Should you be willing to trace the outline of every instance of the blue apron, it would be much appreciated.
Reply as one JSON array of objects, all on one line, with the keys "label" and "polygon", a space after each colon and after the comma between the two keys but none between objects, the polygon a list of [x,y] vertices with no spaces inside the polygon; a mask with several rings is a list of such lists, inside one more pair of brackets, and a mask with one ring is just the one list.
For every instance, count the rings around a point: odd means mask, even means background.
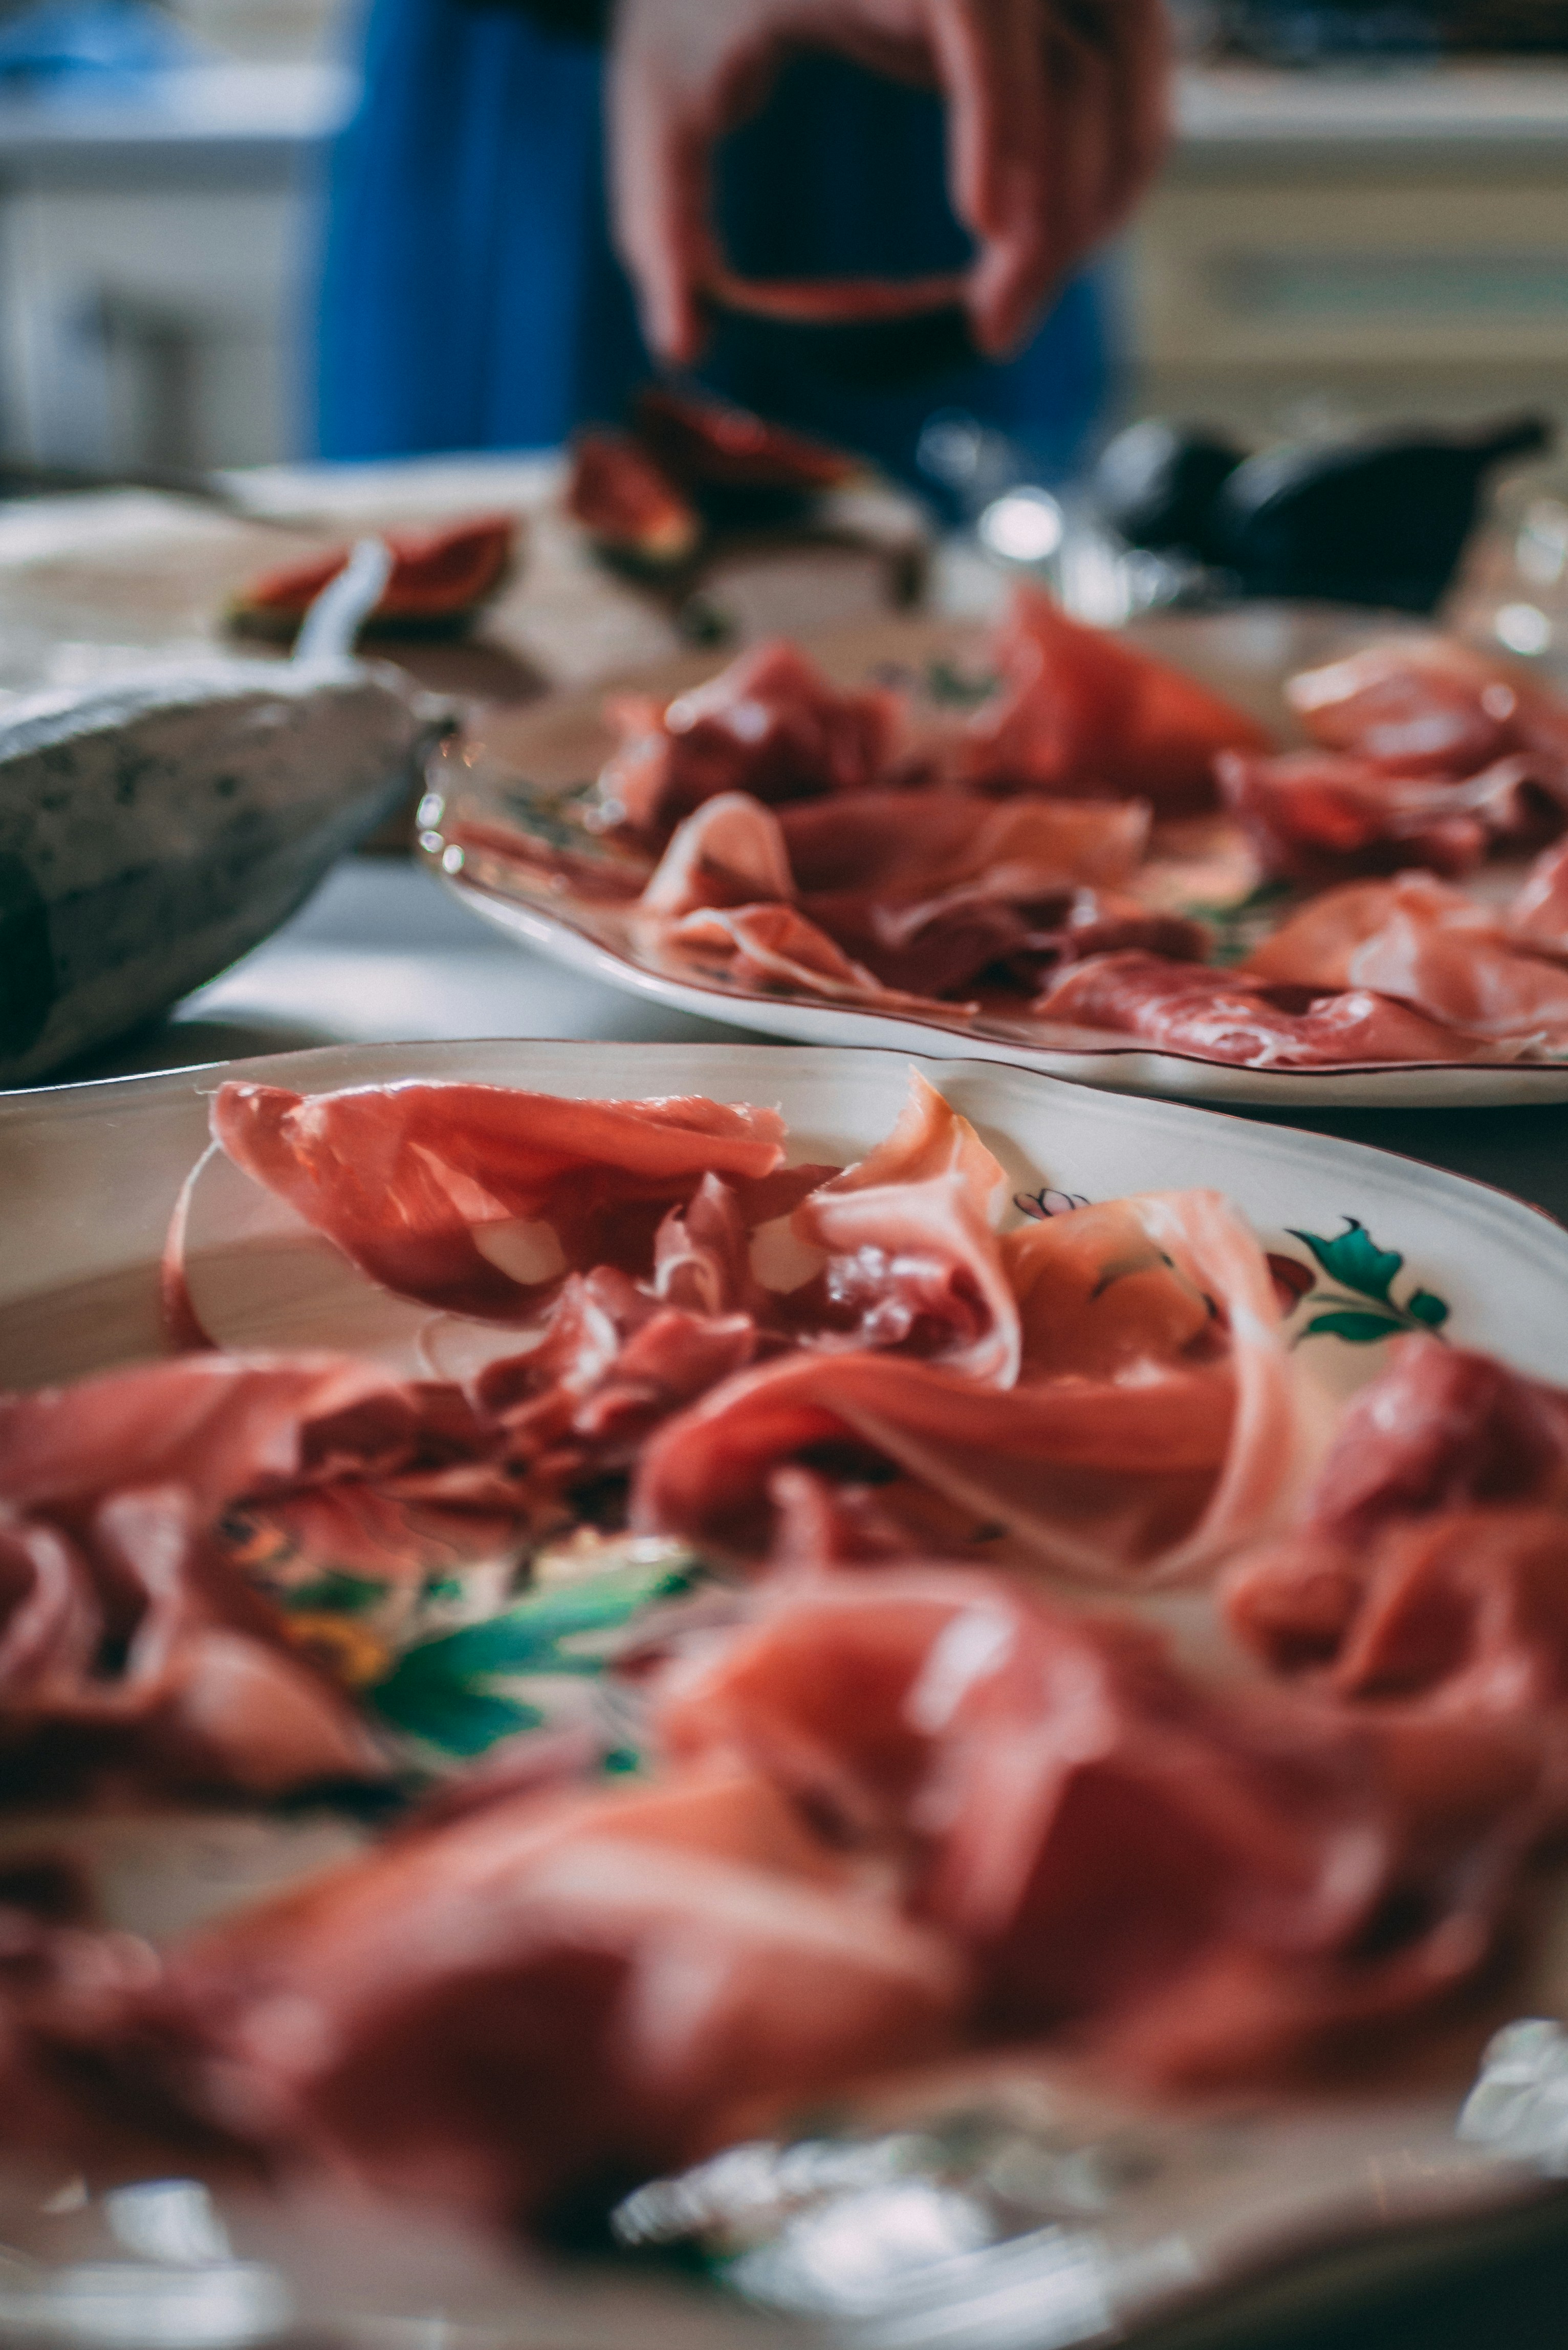
[{"label": "blue apron", "polygon": [[[329,458],[552,445],[583,420],[616,420],[650,369],[628,282],[611,251],[604,206],[599,52],[538,28],[520,9],[453,0],[374,0],[368,27],[363,104],[333,158],[319,321],[317,445]],[[969,247],[944,199],[940,102],[826,57],[792,64],[763,115],[725,144],[719,209],[728,251],[741,268],[761,276],[904,275],[961,264]],[[1006,366],[969,365],[895,392],[855,390],[778,360],[776,336],[759,356],[742,325],[726,328],[699,371],[711,386],[779,418],[853,445],[909,477],[920,425],[935,409],[963,409],[1025,442],[1048,477],[1070,469],[1106,397],[1107,364],[1099,289],[1091,276],[1071,286],[1028,348]]]}]

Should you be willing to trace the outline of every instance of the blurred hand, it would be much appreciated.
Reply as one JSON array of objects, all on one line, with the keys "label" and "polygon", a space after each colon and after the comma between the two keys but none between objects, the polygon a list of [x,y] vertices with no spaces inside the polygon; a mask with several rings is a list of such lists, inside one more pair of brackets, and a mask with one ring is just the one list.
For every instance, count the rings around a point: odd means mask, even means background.
[{"label": "blurred hand", "polygon": [[618,248],[637,284],[649,340],[670,361],[690,362],[701,344],[701,294],[723,265],[712,223],[711,152],[720,137],[762,106],[783,57],[804,47],[831,48],[896,78],[940,88],[948,104],[948,180],[953,210],[977,241],[965,294],[976,342],[991,356],[1004,356],[1023,341],[1054,290],[1090,249],[1122,224],[1158,166],[1166,138],[1168,39],[1163,0],[618,0],[613,22],[609,82],[612,216]]}]

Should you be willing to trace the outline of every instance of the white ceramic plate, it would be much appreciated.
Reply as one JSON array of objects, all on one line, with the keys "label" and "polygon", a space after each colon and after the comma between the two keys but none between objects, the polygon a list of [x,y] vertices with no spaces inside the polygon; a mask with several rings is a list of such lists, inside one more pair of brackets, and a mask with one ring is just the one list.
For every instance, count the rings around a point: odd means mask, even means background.
[{"label": "white ceramic plate", "polygon": [[[1169,2323],[1190,2350],[1218,2350],[1290,2312],[1347,2307],[1397,2282],[1563,2226],[1563,2205],[1542,2188],[1542,2167],[1568,2157],[1568,2132],[1546,2112],[1556,2137],[1477,2147],[1454,2132],[1476,2052],[1461,2036],[1416,2090],[1306,2111],[1266,2099],[1224,2115],[1106,2110],[1064,2095],[1050,2116],[1051,2145],[1114,2178],[1102,2210],[1047,2225],[917,2282],[896,2265],[861,2308],[836,2314],[829,2336],[866,2350],[1060,2350],[1080,2342],[1161,2340]],[[28,1385],[79,1374],[157,1348],[157,1267],[171,1204],[206,1139],[206,1095],[231,1074],[308,1090],[413,1077],[508,1083],[572,1096],[709,1095],[781,1106],[799,1157],[849,1160],[885,1133],[905,1095],[909,1057],[898,1052],[521,1041],[334,1048],[0,1098],[0,1383]],[[1335,1385],[1351,1386],[1373,1370],[1417,1291],[1446,1306],[1445,1329],[1538,1374],[1560,1373],[1568,1314],[1568,1232],[1510,1197],[1358,1145],[1282,1131],[1181,1106],[1096,1093],[966,1056],[919,1064],[997,1149],[1023,1199],[1050,1212],[1131,1191],[1214,1184],[1238,1201],[1267,1243],[1314,1276],[1290,1323]],[[235,1180],[200,1197],[192,1271],[198,1301],[231,1342],[279,1344],[337,1336],[401,1361],[411,1324],[277,1203]],[[82,1851],[111,1913],[151,1931],[331,1859],[338,1846],[292,1828],[281,1845],[244,1823],[208,1814],[113,1831],[89,1823]],[[515,2319],[498,2331],[494,2302],[472,2326],[445,2255],[397,2287],[360,2263],[342,2272],[326,2314],[356,2328],[448,2306],[452,2349],[535,2339],[612,2350],[670,2334],[667,2295],[639,2315],[639,2285],[575,2303],[518,2269],[494,2288],[520,2295]],[[1332,1282],[1300,1234],[1331,1243],[1353,1217],[1403,1263],[1380,1296],[1328,1302]],[[284,2297],[321,2311],[321,2263],[309,2228],[230,2214],[234,2241],[260,2243]],[[47,2317],[36,2294],[75,2290],[37,2211],[7,2217],[5,2232],[43,2262],[25,2306],[0,2290],[0,2339]],[[1568,2018],[1568,1950],[1545,1936],[1524,2012]],[[756,2335],[711,2299],[696,2305],[686,2338],[740,2347]],[[95,2242],[121,2225],[107,2206]],[[108,2340],[85,2321],[72,2340]]]},{"label": "white ceramic plate", "polygon": [[[632,942],[623,906],[565,883],[560,874],[476,849],[467,824],[492,822],[592,861],[615,853],[579,823],[572,796],[595,776],[615,743],[602,719],[604,695],[597,691],[486,716],[459,745],[433,760],[421,821],[424,855],[479,917],[568,967],[680,1011],[721,1019],[793,1041],[999,1059],[1097,1088],[1216,1101],[1337,1107],[1499,1106],[1568,1100],[1568,1063],[1484,1066],[1456,1063],[1282,1071],[1241,1068],[1127,1042],[1042,1044],[1037,1024],[989,1013],[916,1014],[845,1006],[805,995],[762,992],[650,955]],[[1221,615],[1155,617],[1136,624],[1129,635],[1251,710],[1284,739],[1293,730],[1281,689],[1290,673],[1408,622],[1375,625],[1339,608],[1256,605]],[[949,621],[891,619],[808,642],[810,652],[843,685],[895,670],[921,680],[935,661],[984,667],[978,632]],[[720,667],[719,655],[691,657],[632,681],[639,690],[669,698]]]}]

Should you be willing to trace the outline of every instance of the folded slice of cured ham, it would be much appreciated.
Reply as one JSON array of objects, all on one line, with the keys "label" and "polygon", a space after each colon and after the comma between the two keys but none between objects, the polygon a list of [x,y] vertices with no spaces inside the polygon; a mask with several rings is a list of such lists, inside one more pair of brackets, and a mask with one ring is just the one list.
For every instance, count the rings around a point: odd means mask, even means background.
[{"label": "folded slice of cured ham", "polygon": [[178,2101],[286,2164],[306,2161],[379,2189],[497,2219],[561,2225],[597,2213],[649,2173],[710,2151],[736,2133],[728,2116],[753,2100],[807,2097],[875,2068],[932,2055],[953,2044],[968,1991],[962,1961],[938,1930],[899,1918],[763,1780],[735,1770],[695,1773],[620,1794],[524,1795],[395,1840],[376,1856],[187,1942],[125,2020],[119,2064],[177,2085]]},{"label": "folded slice of cured ham", "polygon": [[1556,799],[1568,795],[1568,705],[1517,667],[1488,658],[1449,637],[1414,634],[1387,640],[1290,680],[1286,695],[1314,741],[1402,775],[1465,779],[1512,754],[1521,758],[1532,784]]},{"label": "folded slice of cured ham", "polygon": [[1215,768],[1222,799],[1247,833],[1266,875],[1319,887],[1363,875],[1394,874],[1414,867],[1453,877],[1473,869],[1495,845],[1523,846],[1553,837],[1568,819],[1568,806],[1532,789],[1528,761],[1506,756],[1464,782],[1402,775],[1353,754],[1310,750],[1269,757],[1221,752]]},{"label": "folded slice of cured ham", "polygon": [[1386,883],[1347,884],[1312,901],[1250,956],[1245,974],[1270,983],[1372,991],[1398,1000],[1427,1018],[1516,1052],[1535,1048],[1557,1051],[1568,1045],[1568,972],[1516,941],[1492,915],[1463,894],[1422,874],[1405,873]]},{"label": "folded slice of cured ham", "polygon": [[633,1102],[580,1101],[487,1085],[406,1083],[304,1097],[275,1087],[231,1082],[219,1088],[211,1110],[213,1137],[234,1163],[283,1199],[370,1276],[396,1294],[448,1310],[501,1322],[526,1320],[554,1294],[566,1272],[604,1263],[635,1274],[649,1269],[656,1230],[670,1208],[688,1201],[710,1171],[744,1185],[768,1177],[782,1165],[783,1122],[774,1111],[689,1098]]},{"label": "folded slice of cured ham", "polygon": [[[918,1522],[929,1495],[949,1505],[953,1552],[1009,1555],[1075,1577],[1139,1584],[1196,1576],[1266,1527],[1283,1524],[1323,1443],[1323,1402],[1282,1343],[1273,1288],[1257,1243],[1213,1194],[1165,1194],[1130,1204],[1131,1230],[1108,1218],[1100,1225],[1101,1282],[1137,1274],[1144,1285],[1125,1314],[1088,1310],[1084,1254],[1062,1243],[1072,1264],[1050,1268],[1052,1225],[1004,1243],[1004,1263],[1022,1297],[1023,1377],[1002,1393],[943,1366],[866,1351],[785,1358],[732,1381],[663,1428],[642,1454],[632,1492],[631,1521],[640,1531],[678,1533],[749,1558],[764,1554],[774,1534],[777,1471],[803,1463],[856,1481],[880,1476],[879,1505]],[[1082,1334],[1082,1358],[1057,1328],[1057,1299]],[[1144,1344],[1133,1332],[1147,1315]]]},{"label": "folded slice of cured ham", "polygon": [[1189,676],[1153,659],[1116,635],[1074,621],[1052,599],[1034,589],[1020,588],[995,645],[1001,682],[996,694],[970,719],[957,766],[963,778],[983,788],[1054,792],[1075,798],[1144,798],[1165,815],[1214,805],[1213,761],[1220,751],[1267,752],[1271,738],[1258,723]]},{"label": "folded slice of cured ham", "polygon": [[[1222,1608],[1234,1632],[1278,1670],[1329,1667],[1354,1640],[1378,1582],[1400,1584],[1404,1561],[1428,1555],[1393,1538],[1411,1523],[1464,1525],[1512,1513],[1533,1523],[1551,1512],[1568,1528],[1568,1392],[1513,1372],[1491,1357],[1414,1335],[1393,1346],[1386,1367],[1350,1401],[1299,1523],[1287,1538],[1236,1563],[1222,1586]],[[1463,1648],[1462,1628],[1489,1577],[1483,1564],[1463,1598],[1443,1602],[1444,1578],[1421,1565],[1418,1577],[1436,1584],[1425,1637],[1436,1659]],[[1490,1541],[1482,1529],[1477,1537],[1480,1558]],[[1386,1552],[1397,1559],[1393,1570],[1381,1565]]]},{"label": "folded slice of cured ham", "polygon": [[1529,951],[1568,960],[1568,844],[1558,844],[1544,850],[1532,865],[1506,914],[1506,925],[1511,938]]},{"label": "folded slice of cured ham", "polygon": [[349,1565],[365,1534],[349,1496],[367,1503],[376,1524],[376,1571],[419,1579],[433,1556],[488,1556],[519,1540],[518,1503],[487,1461],[491,1440],[456,1391],[400,1383],[349,1359],[323,1355],[277,1357],[196,1357],[122,1370],[68,1388],[0,1399],[0,1749],[13,1795],[117,1774],[142,1783],[274,1794],[317,1781],[382,1775],[386,1765],[348,1701],[288,1637],[283,1619],[234,1565],[220,1522],[244,1506],[317,1513],[293,1531],[323,1540],[323,1565]]},{"label": "folded slice of cured ham", "polygon": [[827,1256],[820,1294],[832,1328],[810,1333],[817,1345],[889,1347],[925,1357],[992,1386],[1011,1386],[1020,1362],[1020,1318],[993,1228],[1009,1191],[1004,1171],[973,1129],[917,1071],[910,1071],[910,1098],[889,1137],[865,1159],[813,1191],[795,1211],[791,1225],[798,1240]]},{"label": "folded slice of cured ham", "polygon": [[1028,799],[1000,806],[973,793],[935,790],[868,790],[773,811],[741,792],[710,799],[679,827],[639,902],[634,920],[647,947],[707,950],[748,983],[789,985],[892,1004],[898,992],[919,998],[946,995],[1009,959],[1060,960],[1070,939],[1108,920],[1200,951],[1203,933],[1128,903],[1113,908],[1096,893],[1132,873],[1147,841],[1148,810],[1143,803],[1100,804]]},{"label": "folded slice of cured ham", "polygon": [[[760,1623],[673,1675],[658,1713],[666,1744],[684,1761],[743,1761],[832,1827],[843,1849],[881,1855],[909,1912],[941,1925],[971,1954],[992,2031],[1058,2034],[1140,2080],[1252,2078],[1310,2060],[1342,2025],[1396,2018],[1452,1991],[1485,1957],[1514,1838],[1497,1866],[1488,1807],[1460,1801],[1454,1823],[1407,1797],[1399,1756],[1344,1715],[1252,1690],[1208,1689],[1178,1669],[1156,1635],[1129,1622],[1059,1614],[997,1580],[931,1567],[794,1586],[764,1597]],[[1453,1760],[1490,1754],[1489,1742],[1459,1735]],[[1529,1796],[1529,1768],[1490,1793]]]},{"label": "folded slice of cured ham", "polygon": [[1029,1007],[1032,1020],[1077,1031],[1085,1044],[1097,1034],[1135,1037],[1158,1048],[1205,1059],[1260,1068],[1303,1068],[1344,1064],[1449,1063],[1511,1057],[1509,1045],[1465,1032],[1366,986],[1279,984],[1264,971],[1222,971],[1135,951],[1100,955],[1070,964]]},{"label": "folded slice of cured ham", "polygon": [[753,648],[709,681],[661,706],[647,696],[623,696],[611,702],[607,714],[621,733],[621,745],[602,772],[599,787],[604,811],[645,838],[660,839],[697,806],[722,792],[740,791],[768,803],[868,787],[882,779],[897,751],[902,715],[896,697],[879,689],[839,693],[795,645],[775,639]]}]

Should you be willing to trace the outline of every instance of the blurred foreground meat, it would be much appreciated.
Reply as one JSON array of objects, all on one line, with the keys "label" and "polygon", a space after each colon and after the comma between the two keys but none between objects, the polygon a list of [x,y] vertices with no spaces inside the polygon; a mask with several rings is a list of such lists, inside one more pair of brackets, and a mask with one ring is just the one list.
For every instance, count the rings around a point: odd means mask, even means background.
[{"label": "blurred foreground meat", "polygon": [[336,1565],[356,1564],[382,1517],[396,1524],[396,1541],[374,1550],[377,1570],[417,1578],[435,1554],[485,1556],[518,1539],[518,1505],[488,1462],[489,1440],[456,1389],[398,1382],[351,1358],[327,1356],[192,1357],[120,1371],[67,1388],[0,1398],[0,1753],[11,1799],[88,1786],[219,1788],[265,1795],[319,1782],[382,1776],[386,1764],[350,1701],[289,1638],[283,1619],[238,1572],[223,1538],[222,1520],[249,1504],[276,1513]]},{"label": "blurred foreground meat", "polygon": [[[1128,1621],[1061,1616],[1001,1582],[916,1569],[778,1589],[757,1627],[677,1679],[663,1707],[664,1734],[680,1755],[742,1758],[788,1792],[846,1846],[897,1855],[905,1905],[954,1936],[976,1967],[982,2033],[1054,2035],[1142,2085],[1285,2074],[1324,2055],[1347,2029],[1390,2022],[1454,1991],[1487,1955],[1510,1873],[1540,1823],[1533,1762],[1486,1732],[1455,1725],[1446,1752],[1429,1751],[1424,1783],[1404,1751],[1329,1709],[1206,1688],[1177,1669],[1158,1637]],[[1453,1776],[1483,1775],[1490,1804],[1451,1798]]]}]

